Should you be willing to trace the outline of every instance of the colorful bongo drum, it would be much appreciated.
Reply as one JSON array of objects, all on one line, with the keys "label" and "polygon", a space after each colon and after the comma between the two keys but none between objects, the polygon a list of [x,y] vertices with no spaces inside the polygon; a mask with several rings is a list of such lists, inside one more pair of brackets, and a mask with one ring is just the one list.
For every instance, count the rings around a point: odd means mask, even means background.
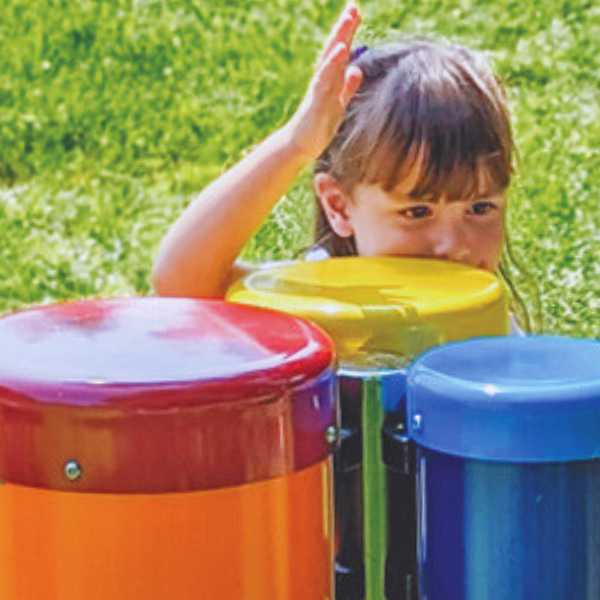
[{"label": "colorful bongo drum", "polygon": [[338,600],[371,600],[416,598],[416,526],[414,450],[406,432],[405,405],[406,368],[418,354],[436,345],[477,336],[503,335],[509,331],[507,302],[502,285],[492,274],[447,261],[391,258],[340,258],[317,262],[302,262],[258,271],[234,285],[227,296],[232,301],[279,309],[309,318],[323,327],[333,337],[339,356],[339,377],[342,426],[340,452],[335,456],[336,526],[336,590]]},{"label": "colorful bongo drum", "polygon": [[421,598],[435,600],[532,600],[591,600],[600,598],[600,345],[597,341],[538,337],[506,338],[465,341],[425,353],[411,368],[408,384],[409,433],[418,445],[419,562]]},{"label": "colorful bongo drum", "polygon": [[270,311],[212,301],[142,298],[69,303],[16,313],[0,320],[0,598],[8,600],[196,600],[200,598],[225,600],[308,599],[330,600],[333,596],[333,522],[330,485],[333,430],[336,424],[332,344],[323,332],[302,319]]}]

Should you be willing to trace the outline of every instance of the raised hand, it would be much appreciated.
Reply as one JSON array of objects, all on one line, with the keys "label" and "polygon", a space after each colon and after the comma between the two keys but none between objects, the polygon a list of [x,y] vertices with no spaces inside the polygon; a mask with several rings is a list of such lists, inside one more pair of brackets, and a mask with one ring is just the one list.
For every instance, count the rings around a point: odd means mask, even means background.
[{"label": "raised hand", "polygon": [[335,134],[343,119],[345,108],[359,87],[362,81],[362,72],[357,66],[349,64],[351,43],[361,20],[361,12],[355,3],[348,3],[332,30],[317,63],[315,73],[310,83],[308,91],[297,111],[286,127],[290,133],[295,147],[300,155],[308,161],[316,159],[326,148]]},{"label": "raised hand", "polygon": [[209,185],[183,213],[164,239],[154,268],[153,279],[155,290],[161,295],[204,297],[222,297],[230,284],[246,270],[235,262],[244,245],[307,164],[319,156],[331,141],[343,119],[345,108],[362,81],[362,73],[358,67],[349,64],[351,43],[361,19],[359,8],[354,4],[348,4],[335,25],[326,43],[307,93],[296,113],[288,123],[256,147],[238,163]]}]

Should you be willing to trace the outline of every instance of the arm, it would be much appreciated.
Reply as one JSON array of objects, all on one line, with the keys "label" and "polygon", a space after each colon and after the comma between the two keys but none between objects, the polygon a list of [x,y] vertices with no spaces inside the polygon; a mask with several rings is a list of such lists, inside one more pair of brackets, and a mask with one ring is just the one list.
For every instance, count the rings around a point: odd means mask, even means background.
[{"label": "arm", "polygon": [[233,265],[244,245],[307,163],[294,149],[289,132],[281,129],[265,141],[243,160],[206,188],[184,212],[168,233],[162,243],[153,273],[155,290],[161,295],[198,296],[222,296],[233,279],[244,273]]},{"label": "arm", "polygon": [[182,214],[162,242],[153,272],[153,282],[156,293],[167,296],[222,297],[232,281],[243,274],[244,268],[234,263],[243,247],[301,171],[325,149],[341,123],[345,107],[362,81],[362,75],[358,67],[348,67],[350,43],[361,18],[356,6],[349,5],[334,27],[306,96],[292,119],[282,129],[278,130],[236,165],[207,187]]}]

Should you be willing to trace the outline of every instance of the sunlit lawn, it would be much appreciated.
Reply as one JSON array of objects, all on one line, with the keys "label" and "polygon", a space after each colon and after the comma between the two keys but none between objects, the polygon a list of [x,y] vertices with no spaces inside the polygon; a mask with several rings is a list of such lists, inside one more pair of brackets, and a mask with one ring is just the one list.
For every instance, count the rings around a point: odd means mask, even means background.
[{"label": "sunlit lawn", "polygon": [[[0,311],[58,299],[149,292],[149,272],[159,239],[184,206],[205,184],[288,117],[304,91],[317,51],[342,4],[320,0],[206,1],[45,0],[0,0],[0,220],[2,247],[0,266]],[[407,34],[433,34],[489,51],[509,90],[519,152],[518,172],[511,194],[510,229],[516,256],[530,274],[529,282],[518,278],[525,295],[530,295],[531,283],[540,291],[546,331],[599,337],[600,333],[600,151],[600,8],[590,2],[528,1],[412,1],[364,1],[365,22],[360,37],[366,42]],[[311,190],[308,172],[291,191],[268,223],[248,246],[247,255],[254,259],[288,257],[310,241]]]}]

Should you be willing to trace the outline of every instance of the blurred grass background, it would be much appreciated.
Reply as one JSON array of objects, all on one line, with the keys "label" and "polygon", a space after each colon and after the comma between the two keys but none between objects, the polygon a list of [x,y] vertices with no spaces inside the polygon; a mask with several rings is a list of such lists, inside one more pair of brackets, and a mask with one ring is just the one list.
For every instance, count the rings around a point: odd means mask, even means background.
[{"label": "blurred grass background", "polygon": [[[43,302],[88,296],[149,293],[149,272],[158,243],[175,218],[200,189],[291,115],[306,87],[318,51],[342,4],[336,0],[217,0],[0,0],[0,311]],[[600,5],[582,0],[493,0],[365,0],[362,4],[365,16],[358,41],[370,43],[404,34],[431,34],[487,51],[508,87],[519,153],[518,173],[511,191],[510,231],[515,254],[530,276],[517,275],[516,283],[531,303],[532,287],[538,289],[546,332],[600,337],[600,212],[597,207],[600,185]],[[311,193],[309,172],[298,181],[247,248],[246,255],[255,260],[287,257],[310,242]]]}]

